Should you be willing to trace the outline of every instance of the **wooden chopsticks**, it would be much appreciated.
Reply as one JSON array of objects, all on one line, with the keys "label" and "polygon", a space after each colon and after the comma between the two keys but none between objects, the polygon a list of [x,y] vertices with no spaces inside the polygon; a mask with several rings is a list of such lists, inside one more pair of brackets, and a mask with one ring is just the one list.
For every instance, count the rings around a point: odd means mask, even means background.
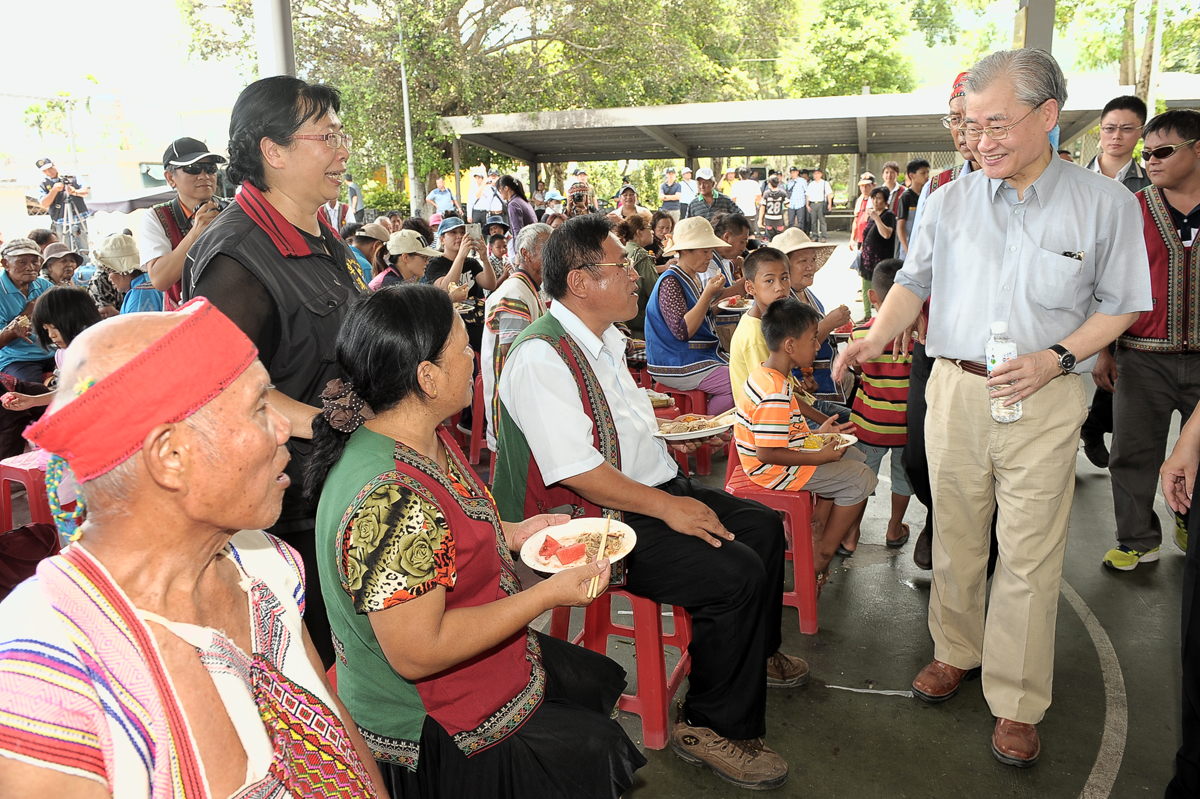
[{"label": "wooden chopsticks", "polygon": [[[603,530],[597,555],[597,560],[603,558],[605,553],[608,533],[611,519],[606,516],[604,530]],[[598,574],[591,579],[587,594],[589,598],[597,598],[599,594]]]}]

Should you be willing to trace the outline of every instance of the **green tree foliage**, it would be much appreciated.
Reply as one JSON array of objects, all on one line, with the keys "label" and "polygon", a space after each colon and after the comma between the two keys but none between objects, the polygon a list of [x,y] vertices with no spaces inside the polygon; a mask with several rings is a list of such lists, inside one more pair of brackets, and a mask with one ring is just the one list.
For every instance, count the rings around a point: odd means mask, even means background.
[{"label": "green tree foliage", "polygon": [[869,85],[873,93],[908,92],[915,87],[915,78],[910,60],[898,43],[912,29],[908,19],[896,13],[896,5],[886,0],[801,0],[797,8],[798,21],[793,29],[805,32],[799,40],[781,44],[779,78],[787,96],[801,97],[846,95],[860,93],[864,85]]},{"label": "green tree foliage", "polygon": [[1189,17],[1176,21],[1172,20],[1164,26],[1162,59],[1161,63],[1163,71],[1172,71],[1194,73],[1200,73],[1200,12]]}]

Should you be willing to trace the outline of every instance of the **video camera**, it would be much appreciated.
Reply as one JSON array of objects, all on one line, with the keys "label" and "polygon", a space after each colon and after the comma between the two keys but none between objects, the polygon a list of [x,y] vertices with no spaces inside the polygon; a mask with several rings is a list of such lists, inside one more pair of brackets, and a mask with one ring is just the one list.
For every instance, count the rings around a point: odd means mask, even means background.
[{"label": "video camera", "polygon": [[200,203],[194,208],[192,210],[193,215],[198,212],[201,207],[209,202],[216,202],[219,213],[222,211],[230,204],[230,200],[222,197],[214,196],[208,201]]}]

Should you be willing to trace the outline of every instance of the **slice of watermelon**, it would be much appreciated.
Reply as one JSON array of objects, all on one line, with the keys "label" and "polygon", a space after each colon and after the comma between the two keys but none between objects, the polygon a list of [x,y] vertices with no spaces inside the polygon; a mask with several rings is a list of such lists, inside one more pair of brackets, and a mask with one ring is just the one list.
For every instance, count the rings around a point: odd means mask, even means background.
[{"label": "slice of watermelon", "polygon": [[560,562],[563,566],[567,566],[579,560],[585,556],[586,550],[586,544],[581,542],[576,544],[558,549],[556,554]]},{"label": "slice of watermelon", "polygon": [[547,560],[557,552],[561,547],[558,541],[547,534],[539,551],[539,557]]}]

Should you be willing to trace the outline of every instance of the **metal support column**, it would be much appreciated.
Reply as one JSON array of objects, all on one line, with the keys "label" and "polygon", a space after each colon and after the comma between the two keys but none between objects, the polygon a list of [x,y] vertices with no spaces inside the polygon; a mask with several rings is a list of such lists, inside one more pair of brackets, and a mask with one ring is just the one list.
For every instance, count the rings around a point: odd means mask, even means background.
[{"label": "metal support column", "polygon": [[452,139],[452,155],[454,179],[454,195],[460,207],[463,207],[461,192],[461,180],[460,159],[459,142],[456,134]]},{"label": "metal support column", "polygon": [[1019,6],[1015,20],[1013,45],[1014,49],[1029,48],[1041,49],[1052,54],[1052,46],[1055,17],[1055,0],[1019,0]]},{"label": "metal support column", "polygon": [[258,54],[258,78],[263,78],[281,75],[296,76],[296,72],[290,4],[289,0],[253,0],[255,35]]}]

